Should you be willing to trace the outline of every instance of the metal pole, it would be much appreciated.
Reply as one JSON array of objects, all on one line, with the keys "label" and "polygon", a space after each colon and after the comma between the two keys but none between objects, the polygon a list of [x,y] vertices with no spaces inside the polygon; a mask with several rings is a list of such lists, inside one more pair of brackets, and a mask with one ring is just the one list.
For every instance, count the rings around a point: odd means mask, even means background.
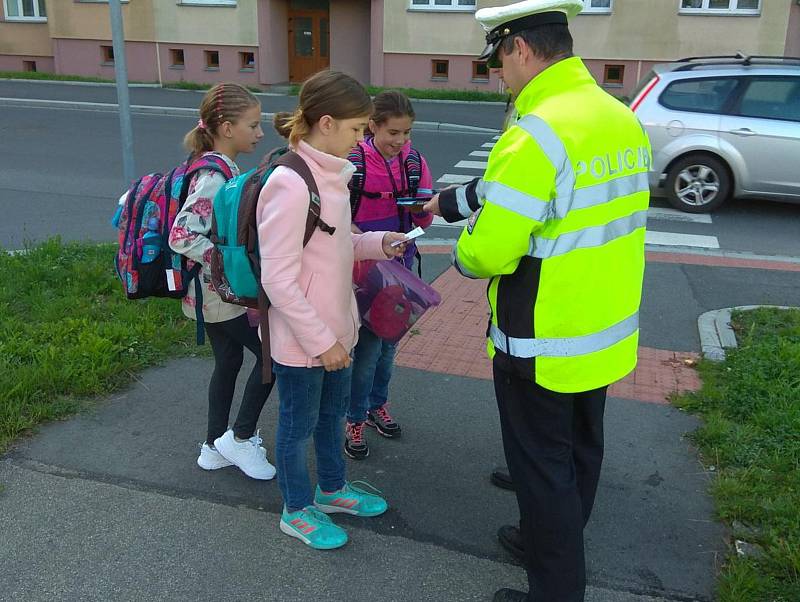
[{"label": "metal pole", "polygon": [[116,82],[119,111],[123,161],[123,169],[126,186],[135,181],[135,169],[133,149],[133,138],[130,103],[128,85],[128,76],[125,51],[124,34],[122,15],[120,0],[109,0]]}]

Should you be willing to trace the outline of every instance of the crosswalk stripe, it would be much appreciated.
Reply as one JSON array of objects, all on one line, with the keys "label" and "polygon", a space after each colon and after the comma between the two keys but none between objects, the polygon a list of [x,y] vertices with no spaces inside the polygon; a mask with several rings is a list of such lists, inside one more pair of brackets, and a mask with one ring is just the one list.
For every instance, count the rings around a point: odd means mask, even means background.
[{"label": "crosswalk stripe", "polygon": [[652,219],[656,219],[681,222],[686,222],[708,224],[712,224],[712,217],[708,214],[696,214],[686,213],[672,208],[650,207],[648,213],[648,217]]},{"label": "crosswalk stripe", "polygon": [[716,249],[720,248],[718,240],[716,236],[695,235],[668,232],[646,231],[646,243],[653,245],[671,246],[696,247]]},{"label": "crosswalk stripe", "polygon": [[[717,237],[711,236],[692,235],[666,232],[654,232],[648,231],[646,234],[646,241],[647,245],[665,246],[688,247],[716,249],[720,249]],[[416,241],[419,246],[447,245],[451,245],[455,243],[456,239],[430,238],[427,239],[423,237]],[[438,227],[449,227],[460,230],[467,224],[466,220],[454,223],[448,223],[440,218],[436,217],[433,224]]]},{"label": "crosswalk stripe", "polygon": [[490,152],[486,151],[474,151],[469,154],[469,156],[478,157],[489,157]]},{"label": "crosswalk stripe", "polygon": [[491,139],[495,140],[495,141],[500,139],[500,135],[496,135],[498,136],[495,136]]},{"label": "crosswalk stripe", "polygon": [[458,162],[455,166],[455,168],[479,169],[483,170],[487,168],[489,162],[481,161],[465,161],[463,160]]},{"label": "crosswalk stripe", "polygon": [[441,176],[437,181],[437,183],[454,184],[462,184],[471,181],[475,177],[474,175],[458,174],[450,174],[446,173]]},{"label": "crosswalk stripe", "polygon": [[483,145],[482,143],[482,148],[494,148],[495,144],[496,143],[484,143]]}]

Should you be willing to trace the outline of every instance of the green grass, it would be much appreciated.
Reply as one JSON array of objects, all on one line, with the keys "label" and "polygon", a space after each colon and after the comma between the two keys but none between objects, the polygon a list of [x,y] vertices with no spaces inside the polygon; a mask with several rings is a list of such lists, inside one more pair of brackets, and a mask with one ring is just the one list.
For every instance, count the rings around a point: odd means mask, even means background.
[{"label": "green grass", "polygon": [[[435,89],[395,88],[371,86],[367,86],[366,88],[370,95],[376,95],[381,92],[387,90],[396,90],[402,92],[411,99],[419,99],[456,100],[467,101],[484,101],[505,102],[509,95],[500,93],[469,90]],[[289,87],[289,95],[299,95],[300,85],[295,84]]]},{"label": "green grass", "polygon": [[[32,72],[0,71],[0,79],[19,79],[53,81],[69,81],[95,83],[115,83],[115,80],[95,77],[89,77],[73,75],[64,75],[42,72]],[[161,86],[167,89],[198,90],[200,91],[210,89],[214,84],[207,83],[187,82],[182,81],[180,82],[166,82]],[[262,88],[255,86],[244,86],[254,92],[262,92]],[[142,82],[132,81],[129,83],[145,83],[150,84],[158,82]]]},{"label": "green grass", "polygon": [[42,72],[32,72],[0,71],[0,79],[20,79],[37,80],[60,81],[72,81],[98,83],[113,83],[113,80],[95,77],[89,77],[73,75],[64,75]]},{"label": "green grass", "polygon": [[800,310],[762,309],[734,314],[733,323],[740,347],[729,351],[723,363],[701,362],[700,367],[704,385],[700,392],[680,396],[675,400],[678,406],[701,416],[705,424],[691,436],[700,449],[705,463],[714,466],[717,474],[712,490],[719,518],[730,525],[736,521],[753,528],[753,533],[733,533],[733,537],[745,539],[762,547],[764,551],[762,558],[741,558],[732,551],[720,575],[718,594],[719,602],[792,602],[800,600]]},{"label": "green grass", "polygon": [[80,409],[88,399],[110,393],[126,386],[136,372],[172,357],[190,355],[199,352],[194,340],[195,323],[183,317],[179,301],[170,299],[127,301],[112,268],[115,245],[65,244],[55,239],[16,254],[0,253],[0,333],[0,453],[16,437],[42,422],[64,417]]}]

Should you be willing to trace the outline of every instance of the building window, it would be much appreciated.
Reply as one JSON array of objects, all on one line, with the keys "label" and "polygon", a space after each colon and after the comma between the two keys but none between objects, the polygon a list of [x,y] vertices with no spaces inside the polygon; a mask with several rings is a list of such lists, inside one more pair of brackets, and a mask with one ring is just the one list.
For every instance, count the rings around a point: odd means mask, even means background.
[{"label": "building window", "polygon": [[489,81],[489,70],[486,62],[482,61],[472,61],[472,81]]},{"label": "building window", "polygon": [[621,86],[624,80],[624,73],[625,69],[624,65],[605,65],[603,81],[604,85]]},{"label": "building window", "polygon": [[449,73],[449,60],[443,60],[435,59],[431,61],[432,65],[432,79],[440,80],[444,80],[448,79]]},{"label": "building window", "polygon": [[170,59],[172,68],[185,68],[185,58],[183,49],[170,49]]},{"label": "building window", "polygon": [[689,14],[722,15],[759,15],[761,7],[761,0],[680,0],[680,13]]},{"label": "building window", "polygon": [[476,10],[476,0],[411,0],[409,10],[445,11],[450,11],[473,12]]},{"label": "building window", "polygon": [[239,55],[240,66],[240,70],[245,71],[253,71],[255,68],[255,52],[240,52]]},{"label": "building window", "polygon": [[16,20],[23,21],[34,21],[45,22],[47,19],[45,0],[4,0],[6,20],[12,21]]},{"label": "building window", "polygon": [[212,51],[204,50],[206,70],[219,70],[220,66],[219,55],[219,51]]},{"label": "building window", "polygon": [[104,45],[100,47],[101,53],[102,64],[109,65],[114,65],[114,51],[113,46]]},{"label": "building window", "polygon": [[584,5],[583,13],[600,13],[611,14],[613,7],[613,0],[585,0]]},{"label": "building window", "polygon": [[23,63],[23,71],[28,72],[36,72],[37,68],[36,61],[24,60]]}]

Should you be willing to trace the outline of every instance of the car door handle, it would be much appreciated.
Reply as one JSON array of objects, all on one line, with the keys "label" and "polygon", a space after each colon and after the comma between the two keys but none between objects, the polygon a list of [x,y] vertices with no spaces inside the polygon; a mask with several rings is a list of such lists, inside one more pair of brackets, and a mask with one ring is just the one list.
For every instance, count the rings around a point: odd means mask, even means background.
[{"label": "car door handle", "polygon": [[755,132],[748,128],[741,128],[739,129],[735,129],[730,131],[730,133],[739,136],[747,137],[757,135]]}]

